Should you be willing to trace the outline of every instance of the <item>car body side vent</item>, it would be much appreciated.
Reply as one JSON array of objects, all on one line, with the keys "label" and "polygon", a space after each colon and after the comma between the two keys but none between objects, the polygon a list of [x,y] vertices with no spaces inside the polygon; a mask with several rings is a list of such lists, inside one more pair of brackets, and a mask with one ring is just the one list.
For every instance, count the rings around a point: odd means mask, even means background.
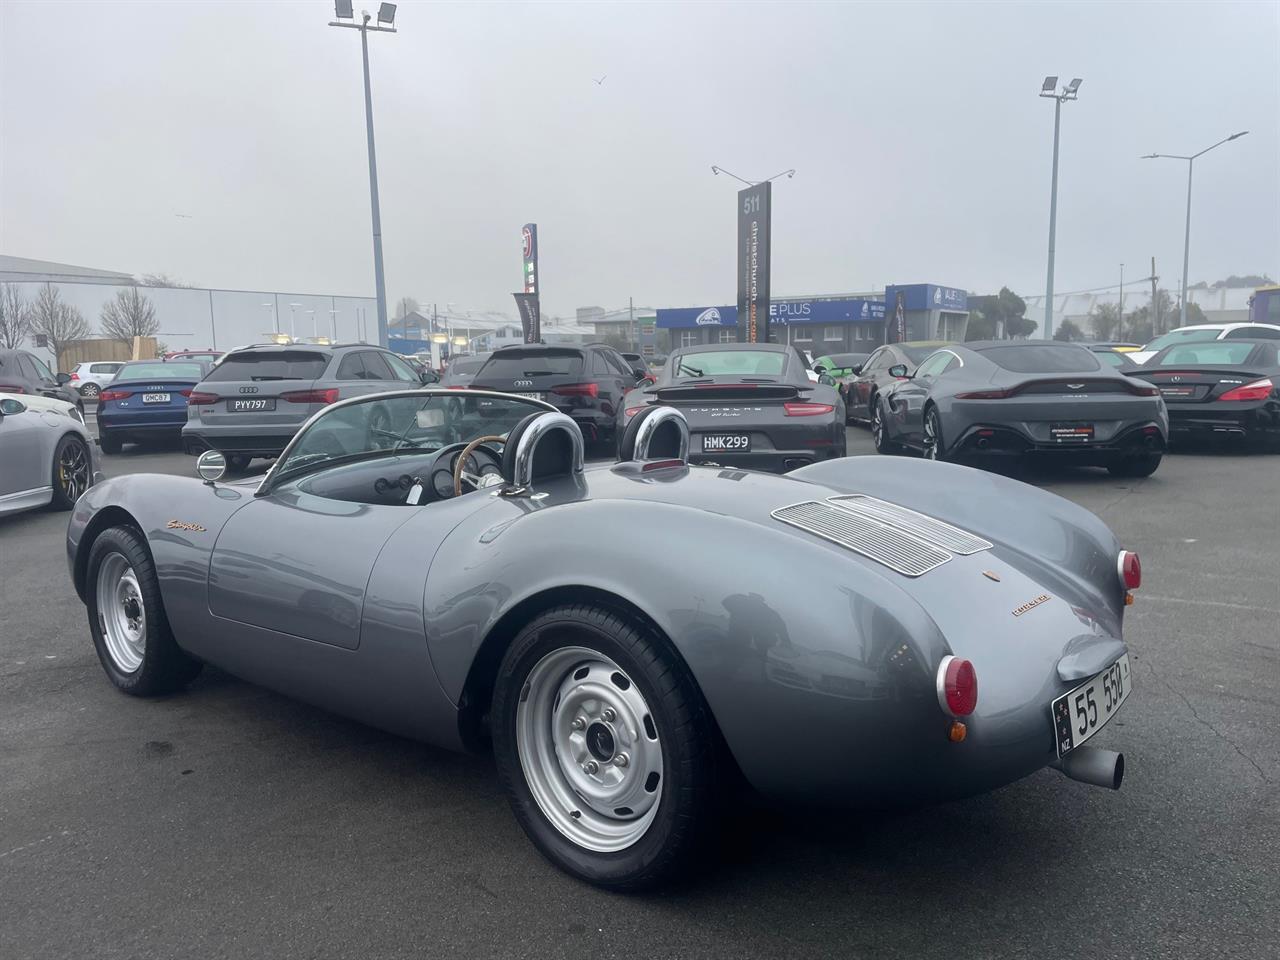
[{"label": "car body side vent", "polygon": [[992,548],[992,543],[974,534],[940,520],[899,505],[861,494],[828,498],[828,502],[842,509],[886,523],[924,541],[956,554],[969,555]]},{"label": "car body side vent", "polygon": [[953,555],[881,520],[824,502],[808,501],[773,510],[771,515],[777,520],[819,536],[910,577],[918,577],[951,559]]}]

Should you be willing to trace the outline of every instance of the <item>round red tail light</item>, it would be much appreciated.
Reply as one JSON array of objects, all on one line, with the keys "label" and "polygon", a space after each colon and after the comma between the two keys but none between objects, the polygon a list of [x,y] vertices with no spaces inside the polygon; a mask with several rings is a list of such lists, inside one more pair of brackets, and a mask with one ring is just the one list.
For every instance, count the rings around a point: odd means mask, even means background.
[{"label": "round red tail light", "polygon": [[972,713],[976,707],[978,690],[975,669],[970,661],[949,655],[940,662],[937,677],[937,689],[939,703],[943,710],[954,716],[966,716]]},{"label": "round red tail light", "polygon": [[1142,580],[1141,565],[1138,554],[1131,551],[1121,551],[1117,563],[1119,574],[1126,589],[1131,590],[1139,588]]}]

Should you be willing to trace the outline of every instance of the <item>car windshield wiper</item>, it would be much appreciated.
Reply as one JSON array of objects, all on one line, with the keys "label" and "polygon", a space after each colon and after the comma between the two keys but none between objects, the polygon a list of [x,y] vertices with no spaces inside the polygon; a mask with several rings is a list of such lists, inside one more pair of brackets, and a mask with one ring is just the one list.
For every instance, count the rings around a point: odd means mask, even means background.
[{"label": "car windshield wiper", "polygon": [[683,363],[679,364],[679,370],[683,372],[687,371],[688,374],[696,377],[700,377],[704,375],[703,370],[691,366]]}]

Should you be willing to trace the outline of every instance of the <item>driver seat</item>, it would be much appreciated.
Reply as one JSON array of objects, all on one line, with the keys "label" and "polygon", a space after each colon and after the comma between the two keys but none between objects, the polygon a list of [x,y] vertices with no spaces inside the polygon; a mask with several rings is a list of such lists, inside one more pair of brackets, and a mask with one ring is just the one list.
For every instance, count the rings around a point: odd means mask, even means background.
[{"label": "driver seat", "polygon": [[580,428],[572,419],[563,413],[548,410],[533,413],[518,422],[511,430],[504,445],[501,467],[501,474],[505,482],[516,491],[525,489],[542,480],[582,473],[584,468],[584,441]]}]

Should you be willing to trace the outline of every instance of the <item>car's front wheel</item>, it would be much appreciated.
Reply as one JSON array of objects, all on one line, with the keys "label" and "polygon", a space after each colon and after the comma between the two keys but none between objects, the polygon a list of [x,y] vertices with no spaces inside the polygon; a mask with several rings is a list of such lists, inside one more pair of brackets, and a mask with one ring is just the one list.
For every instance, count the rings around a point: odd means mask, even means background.
[{"label": "car's front wheel", "polygon": [[635,890],[657,885],[685,868],[710,834],[717,773],[718,733],[688,668],[651,628],[617,612],[592,605],[568,605],[546,611],[522,629],[503,658],[492,709],[494,747],[499,773],[518,821],[539,850],[561,869],[589,882],[616,890]]},{"label": "car's front wheel", "polygon": [[76,434],[68,434],[59,441],[55,450],[52,468],[52,504],[57,509],[70,510],[92,483],[92,470],[90,452],[84,440]]},{"label": "car's front wheel", "polygon": [[881,454],[891,455],[899,453],[901,449],[900,445],[890,439],[888,433],[887,420],[882,403],[878,401],[872,411],[871,420],[871,431],[876,451]]},{"label": "car's front wheel", "polygon": [[173,638],[161,600],[159,584],[151,556],[139,532],[120,525],[103,531],[92,544],[87,565],[86,598],[89,624],[97,654],[108,677],[119,690],[138,697],[169,693],[182,687],[199,673],[202,664],[181,651]]}]

